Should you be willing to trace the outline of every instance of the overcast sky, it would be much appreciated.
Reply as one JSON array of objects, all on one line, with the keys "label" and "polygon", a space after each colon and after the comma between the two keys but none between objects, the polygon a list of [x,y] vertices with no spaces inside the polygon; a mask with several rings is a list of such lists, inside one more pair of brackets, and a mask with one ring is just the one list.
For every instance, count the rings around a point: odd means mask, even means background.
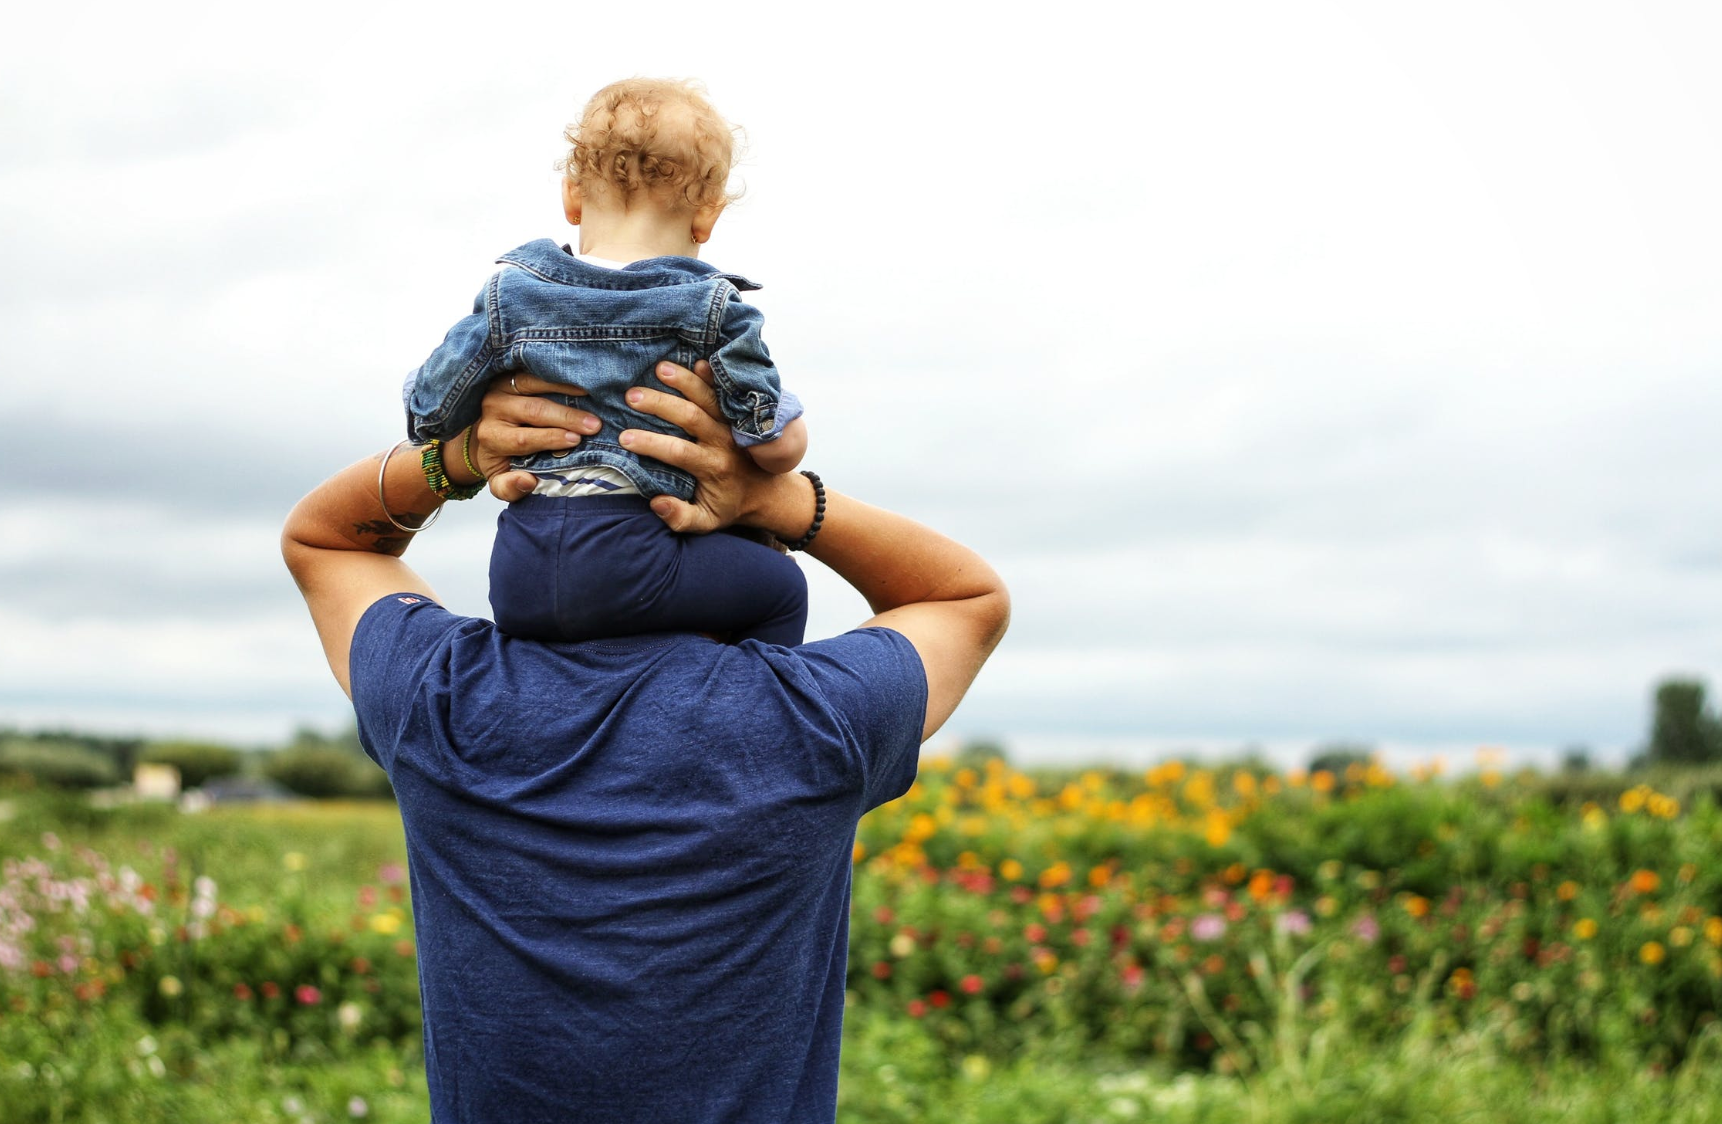
[{"label": "overcast sky", "polygon": [[[758,280],[773,357],[809,409],[810,465],[835,487],[943,528],[992,559],[1013,587],[1015,626],[950,727],[1057,758],[1184,744],[1294,747],[1341,736],[1419,751],[1499,744],[1530,754],[1577,742],[1616,754],[1642,738],[1655,679],[1722,672],[1722,75],[1716,5],[1275,3],[1106,5],[681,5],[35,5],[12,15],[0,54],[0,327],[5,333],[0,544],[0,722],[276,740],[299,722],[338,727],[347,713],[276,550],[280,522],[295,499],[336,468],[392,443],[402,430],[398,384],[464,312],[501,251],[540,236],[565,239],[553,170],[563,125],[601,84],[628,74],[696,75],[749,138],[744,201],[721,221],[705,257]],[[408,555],[454,610],[483,614],[493,500],[454,506]],[[860,600],[812,563],[814,635],[839,632],[866,616]]]}]

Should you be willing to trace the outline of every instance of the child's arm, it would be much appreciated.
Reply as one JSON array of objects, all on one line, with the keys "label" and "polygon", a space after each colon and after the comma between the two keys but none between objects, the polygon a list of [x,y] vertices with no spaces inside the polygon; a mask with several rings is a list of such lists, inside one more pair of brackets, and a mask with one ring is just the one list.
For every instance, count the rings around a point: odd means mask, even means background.
[{"label": "child's arm", "polygon": [[725,308],[721,329],[722,341],[709,359],[719,408],[731,425],[735,443],[744,448],[757,466],[770,473],[783,474],[794,470],[806,452],[807,438],[800,399],[782,388],[779,376],[761,336],[762,314],[732,289]]},{"label": "child's arm", "polygon": [[478,420],[479,403],[502,355],[491,346],[488,301],[494,294],[495,276],[474,300],[473,312],[456,323],[430,357],[408,377],[403,396],[407,412],[409,438],[420,442],[433,438],[445,440]]},{"label": "child's arm", "polygon": [[756,465],[768,473],[781,474],[793,471],[801,461],[807,448],[807,430],[804,418],[798,417],[786,425],[776,439],[763,444],[747,447],[746,451]]}]

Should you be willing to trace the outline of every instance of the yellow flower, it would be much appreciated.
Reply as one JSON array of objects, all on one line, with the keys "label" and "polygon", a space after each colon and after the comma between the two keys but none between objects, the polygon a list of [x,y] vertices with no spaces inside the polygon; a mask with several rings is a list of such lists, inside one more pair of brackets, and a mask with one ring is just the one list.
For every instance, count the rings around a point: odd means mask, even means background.
[{"label": "yellow flower", "polygon": [[897,933],[891,940],[888,947],[892,955],[899,959],[906,958],[914,952],[916,946],[914,938],[905,933]]},{"label": "yellow flower", "polygon": [[1320,793],[1330,793],[1335,786],[1335,777],[1332,772],[1325,770],[1318,770],[1309,777],[1310,788]]},{"label": "yellow flower", "polygon": [[1638,786],[1623,793],[1619,799],[1619,806],[1621,811],[1628,814],[1635,813],[1643,808],[1647,796],[1650,790],[1645,786]]},{"label": "yellow flower", "polygon": [[1574,936],[1580,940],[1591,940],[1596,934],[1598,926],[1594,920],[1589,918],[1582,918],[1574,923],[1573,930]]},{"label": "yellow flower", "polygon": [[857,864],[863,861],[867,852],[864,844],[857,840],[854,845],[852,855],[852,861]]},{"label": "yellow flower", "polygon": [[1646,943],[1640,948],[1639,957],[1642,962],[1648,965],[1655,965],[1660,963],[1665,959],[1666,953],[1664,946],[1654,940]]},{"label": "yellow flower", "polygon": [[1665,795],[1653,794],[1647,798],[1647,811],[1656,818],[1674,819],[1679,813],[1679,801]]},{"label": "yellow flower", "polygon": [[1694,934],[1692,929],[1686,926],[1678,926],[1669,931],[1669,942],[1673,947],[1680,948],[1686,947],[1691,943]]},{"label": "yellow flower", "polygon": [[166,975],[160,980],[158,986],[160,993],[164,996],[171,998],[179,996],[183,991],[183,984],[176,976]]},{"label": "yellow flower", "polygon": [[1050,974],[1057,966],[1059,962],[1058,957],[1049,950],[1044,948],[1038,948],[1032,954],[1032,958],[1037,968],[1044,974]]},{"label": "yellow flower", "polygon": [[370,927],[376,933],[387,936],[396,934],[401,926],[401,919],[398,915],[391,913],[380,913],[373,916],[370,921]]},{"label": "yellow flower", "polygon": [[1338,912],[1339,904],[1333,896],[1324,895],[1316,899],[1314,906],[1316,913],[1322,917],[1332,917]]},{"label": "yellow flower", "polygon": [[1013,858],[1008,858],[999,863],[999,873],[1002,878],[1008,881],[1017,881],[1023,876],[1024,868],[1020,861]]},{"label": "yellow flower", "polygon": [[1722,945],[1722,917],[1712,916],[1705,921],[1704,926],[1705,938],[1713,944]]},{"label": "yellow flower", "polygon": [[300,852],[294,851],[283,854],[283,862],[285,869],[291,872],[299,872],[305,870],[308,864],[306,856]]},{"label": "yellow flower", "polygon": [[1047,889],[1055,888],[1066,884],[1071,880],[1072,872],[1070,865],[1066,862],[1060,861],[1041,873],[1038,880],[1041,887]]}]

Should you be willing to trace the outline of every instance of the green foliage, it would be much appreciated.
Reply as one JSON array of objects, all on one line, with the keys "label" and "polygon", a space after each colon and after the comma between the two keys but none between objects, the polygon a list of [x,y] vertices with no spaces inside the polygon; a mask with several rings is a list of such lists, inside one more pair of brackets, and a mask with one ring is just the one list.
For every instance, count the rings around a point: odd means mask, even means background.
[{"label": "green foliage", "polygon": [[234,775],[241,771],[243,759],[239,752],[227,746],[203,743],[172,741],[152,743],[145,748],[137,758],[141,762],[168,764],[178,768],[183,788],[195,788],[214,778]]},{"label": "green foliage", "polygon": [[386,798],[393,795],[384,772],[368,759],[346,750],[327,745],[305,744],[270,753],[261,768],[265,775],[295,793],[314,798]]},{"label": "green foliage", "polygon": [[1722,721],[1705,709],[1705,685],[1694,679],[1666,679],[1657,686],[1654,696],[1654,712],[1648,757],[1653,763],[1683,765],[1722,762]]},{"label": "green foliage", "polygon": [[[862,821],[864,855],[855,870],[839,1118],[849,1124],[1055,1124],[1129,1120],[1327,1124],[1333,1120],[1700,1123],[1722,1100],[1722,813],[1706,789],[1687,803],[1645,779],[1703,775],[1691,770],[1613,779],[1609,801],[1554,802],[1531,775],[1448,784],[1338,775],[1331,788],[1236,768],[1029,775],[957,764],[925,767],[914,792]],[[8,1124],[343,1120],[398,1122],[425,1118],[414,952],[398,815],[388,804],[306,803],[183,814],[168,806],[98,809],[68,792],[20,791],[0,797],[1,944],[10,938],[24,959],[0,975],[0,1115]],[[1211,815],[1240,812],[1227,831],[1213,830]],[[88,893],[92,909],[58,908]]]},{"label": "green foliage", "polygon": [[121,777],[112,759],[101,753],[71,742],[56,742],[32,739],[10,739],[0,743],[0,777],[11,777],[15,781],[25,779],[38,784],[69,789],[89,789],[115,784]]},{"label": "green foliage", "polygon": [[1337,776],[1343,776],[1347,768],[1352,765],[1367,766],[1371,761],[1375,752],[1373,747],[1361,743],[1343,742],[1326,743],[1315,748],[1308,766],[1309,774],[1324,771]]}]

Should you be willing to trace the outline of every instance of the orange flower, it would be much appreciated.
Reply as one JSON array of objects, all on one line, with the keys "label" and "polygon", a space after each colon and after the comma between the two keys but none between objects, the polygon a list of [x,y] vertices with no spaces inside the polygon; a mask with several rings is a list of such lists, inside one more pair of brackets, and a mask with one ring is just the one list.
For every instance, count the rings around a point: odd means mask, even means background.
[{"label": "orange flower", "polygon": [[1562,901],[1571,901],[1576,897],[1580,889],[1579,885],[1575,881],[1568,880],[1561,883],[1557,888],[1557,898]]},{"label": "orange flower", "polygon": [[1664,946],[1654,940],[1646,943],[1641,948],[1639,954],[1640,961],[1648,965],[1655,965],[1661,963],[1666,957]]},{"label": "orange flower", "polygon": [[1660,885],[1660,878],[1655,872],[1647,869],[1639,869],[1630,877],[1629,884],[1634,893],[1641,894],[1647,894],[1655,892]]},{"label": "orange flower", "polygon": [[1430,907],[1429,900],[1417,894],[1406,894],[1402,900],[1404,908],[1412,917],[1421,918],[1428,914]]}]

